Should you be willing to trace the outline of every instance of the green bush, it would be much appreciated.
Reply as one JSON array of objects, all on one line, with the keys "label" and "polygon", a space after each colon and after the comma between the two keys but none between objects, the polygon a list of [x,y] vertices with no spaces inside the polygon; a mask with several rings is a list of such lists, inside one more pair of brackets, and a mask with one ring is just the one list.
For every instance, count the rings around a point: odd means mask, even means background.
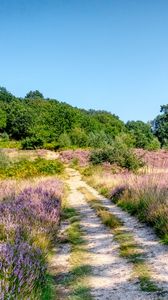
[{"label": "green bush", "polygon": [[94,132],[89,133],[88,138],[88,146],[94,148],[101,148],[107,146],[110,142],[108,137],[105,133],[101,131],[100,133],[98,132],[92,133]]},{"label": "green bush", "polygon": [[72,144],[77,146],[79,147],[83,147],[87,146],[88,142],[88,137],[84,130],[80,128],[75,128],[73,129],[72,129],[70,137],[71,137]]},{"label": "green bush", "polygon": [[130,170],[136,170],[142,166],[143,166],[143,164],[141,160],[134,154],[132,150],[127,147],[126,145],[121,143],[116,142],[112,144],[114,145],[105,148],[92,151],[90,159],[91,161],[94,165],[99,164],[106,162],[108,162],[111,164],[116,164],[122,167],[126,168]]},{"label": "green bush", "polygon": [[59,146],[58,142],[53,142],[49,143],[45,143],[43,147],[45,149],[52,151],[58,150],[60,148],[60,144]]},{"label": "green bush", "polygon": [[63,133],[59,136],[58,141],[58,143],[60,148],[70,147],[71,145],[71,140],[68,134],[67,133]]},{"label": "green bush", "polygon": [[31,138],[27,138],[22,141],[21,146],[22,144],[22,149],[32,150],[33,149],[42,148],[44,144],[43,140],[39,137],[29,137]]},{"label": "green bush", "polygon": [[0,138],[4,141],[9,141],[9,135],[5,132],[3,132],[0,136]]},{"label": "green bush", "polygon": [[10,140],[6,140],[2,139],[2,141],[0,138],[0,147],[1,149],[6,148],[12,148],[10,149],[14,148],[18,148],[17,149],[21,148],[21,143],[20,141]]},{"label": "green bush", "polygon": [[147,150],[151,151],[149,150],[159,150],[161,147],[161,145],[158,139],[159,138],[154,138],[149,144],[148,143]]}]

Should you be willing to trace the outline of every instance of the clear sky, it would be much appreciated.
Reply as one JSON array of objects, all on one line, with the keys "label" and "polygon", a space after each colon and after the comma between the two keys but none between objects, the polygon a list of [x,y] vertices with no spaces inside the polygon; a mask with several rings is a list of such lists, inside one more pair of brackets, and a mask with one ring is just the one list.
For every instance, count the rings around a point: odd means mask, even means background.
[{"label": "clear sky", "polygon": [[23,97],[30,90],[38,89],[47,97],[55,98],[76,106],[86,108],[104,109],[116,114],[124,121],[141,119],[145,121],[153,119],[159,112],[161,104],[168,104],[168,0],[0,0],[0,86],[4,86],[15,95]]}]

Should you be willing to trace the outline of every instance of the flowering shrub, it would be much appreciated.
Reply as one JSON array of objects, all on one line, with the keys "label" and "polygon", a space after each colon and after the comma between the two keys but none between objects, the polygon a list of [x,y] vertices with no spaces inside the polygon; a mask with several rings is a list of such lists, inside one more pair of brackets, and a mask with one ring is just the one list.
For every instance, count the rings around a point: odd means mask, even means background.
[{"label": "flowering shrub", "polygon": [[149,167],[162,168],[168,168],[168,151],[164,150],[154,151],[146,151],[142,149],[135,149],[135,153],[139,156],[137,157],[141,157],[147,166],[148,165]]},{"label": "flowering shrub", "polygon": [[61,182],[57,180],[48,180],[41,182],[34,188],[30,187],[25,189],[13,198],[0,202],[0,213],[1,217],[0,224],[0,300],[13,299],[39,299],[39,296],[42,291],[46,281],[47,264],[46,259],[46,247],[51,246],[51,242],[59,223],[61,203],[61,198],[63,190]]},{"label": "flowering shrub", "polygon": [[90,155],[90,151],[86,150],[76,149],[78,150],[67,150],[60,152],[60,159],[62,162],[67,164],[73,162],[73,161],[75,158],[78,162],[80,166],[86,166],[89,162]]},{"label": "flowering shrub", "polygon": [[40,296],[43,284],[46,284],[46,277],[45,279],[46,271],[46,263],[41,250],[39,248],[35,248],[28,243],[19,240],[13,244],[9,243],[0,245],[0,279],[0,299],[29,299],[39,299],[38,296]]}]

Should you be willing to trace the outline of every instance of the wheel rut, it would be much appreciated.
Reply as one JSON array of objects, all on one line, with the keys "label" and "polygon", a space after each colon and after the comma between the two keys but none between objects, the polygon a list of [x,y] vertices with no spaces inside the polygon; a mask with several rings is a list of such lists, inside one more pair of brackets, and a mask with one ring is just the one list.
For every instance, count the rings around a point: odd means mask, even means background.
[{"label": "wheel rut", "polygon": [[[81,175],[74,169],[67,168],[67,173],[70,177],[65,181],[69,186],[70,190],[68,198],[68,201],[72,207],[76,209],[80,214],[81,218],[80,222],[86,243],[86,248],[88,252],[88,259],[87,263],[92,267],[92,272],[88,279],[88,283],[90,287],[93,298],[99,300],[99,299],[106,300],[110,299],[119,300],[125,299],[132,300],[140,299],[144,300],[153,299],[168,299],[168,294],[160,295],[156,293],[145,292],[141,291],[138,280],[132,276],[132,264],[119,255],[119,245],[114,239],[114,237],[111,231],[103,225],[93,209],[87,203],[83,194],[78,189],[82,187],[87,187],[95,196],[100,198],[108,208],[113,210],[113,213],[117,214],[126,224],[124,225],[134,232],[134,228],[130,227],[130,224],[132,220],[127,214],[119,209],[108,200],[99,195],[96,190],[87,185],[81,178]],[[136,237],[140,239],[139,235],[135,232]],[[165,287],[165,282],[161,285]],[[133,220],[135,222],[134,217]],[[156,279],[158,279],[156,275]]]}]

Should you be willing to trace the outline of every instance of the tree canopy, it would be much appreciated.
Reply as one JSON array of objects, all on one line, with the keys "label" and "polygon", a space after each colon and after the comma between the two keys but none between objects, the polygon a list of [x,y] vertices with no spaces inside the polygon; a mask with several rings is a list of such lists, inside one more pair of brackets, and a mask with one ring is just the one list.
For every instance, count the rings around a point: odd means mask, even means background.
[{"label": "tree canopy", "polygon": [[167,105],[163,105],[162,104],[160,112],[163,114],[158,115],[154,120],[152,123],[153,129],[153,131],[156,136],[159,140],[162,146],[168,146],[168,103]]},{"label": "tree canopy", "polygon": [[[9,137],[18,140],[22,140],[26,139],[25,146],[29,143],[37,145],[42,143],[46,144],[53,143],[57,147],[66,147],[70,146],[87,147],[103,147],[107,145],[111,145],[116,139],[121,141],[131,147],[136,147],[148,149],[157,148],[159,147],[158,139],[163,145],[168,139],[168,104],[161,107],[162,114],[155,119],[152,128],[150,124],[139,121],[130,121],[125,124],[120,120],[118,116],[106,111],[96,110],[88,110],[76,108],[64,102],[61,102],[55,99],[45,98],[41,92],[37,90],[28,92],[24,98],[19,98],[14,96],[3,87],[0,87],[0,133],[7,133]],[[155,137],[153,134],[152,129],[153,127]]]}]

